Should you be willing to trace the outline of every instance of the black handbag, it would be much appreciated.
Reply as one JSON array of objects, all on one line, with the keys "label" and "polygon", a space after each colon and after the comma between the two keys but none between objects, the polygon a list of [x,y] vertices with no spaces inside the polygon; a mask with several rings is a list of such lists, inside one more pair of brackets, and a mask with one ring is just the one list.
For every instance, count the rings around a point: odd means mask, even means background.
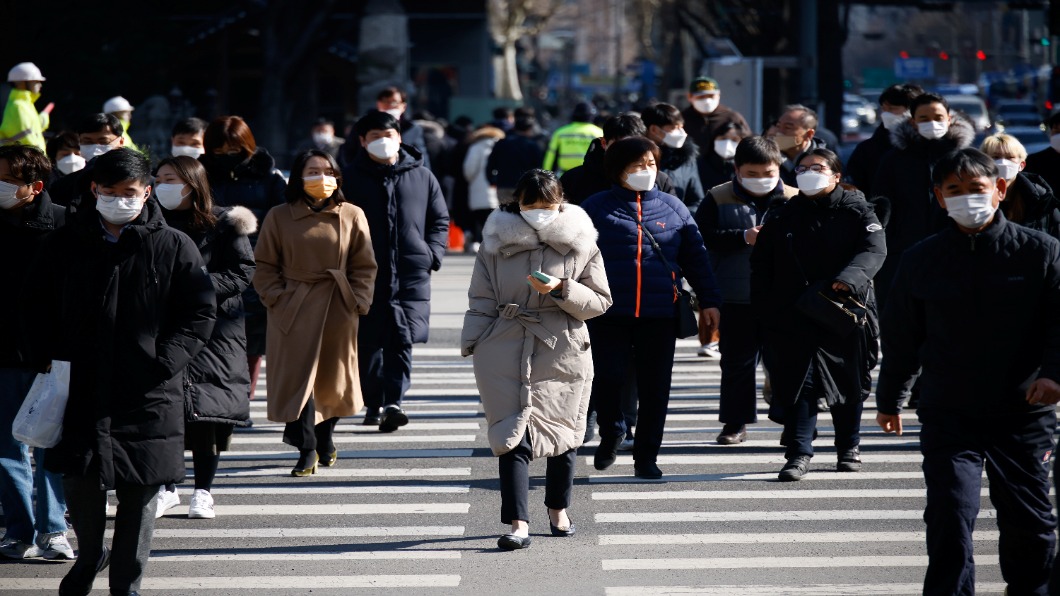
[{"label": "black handbag", "polygon": [[833,282],[827,280],[810,283],[792,244],[792,234],[788,234],[789,249],[807,287],[795,302],[795,308],[825,331],[841,338],[848,337],[856,328],[867,326],[869,310],[865,305],[849,294],[838,292],[831,287]]},{"label": "black handbag", "polygon": [[651,233],[638,219],[636,214],[625,202],[620,200],[621,206],[629,213],[648,239],[655,252],[666,266],[673,274],[673,283],[676,299],[675,305],[676,331],[676,336],[682,339],[698,335],[699,327],[695,312],[699,309],[696,297],[681,286],[681,275],[670,264],[664,255],[659,245]]}]

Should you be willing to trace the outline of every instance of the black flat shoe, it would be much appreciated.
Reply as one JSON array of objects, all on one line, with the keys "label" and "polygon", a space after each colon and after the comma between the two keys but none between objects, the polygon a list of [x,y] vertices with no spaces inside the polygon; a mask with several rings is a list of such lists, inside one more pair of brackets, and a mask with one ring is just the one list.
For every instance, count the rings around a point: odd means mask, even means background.
[{"label": "black flat shoe", "polygon": [[513,534],[507,534],[499,538],[497,543],[499,548],[509,551],[529,548],[531,544],[531,539],[529,536],[525,537],[520,537]]},{"label": "black flat shoe", "polygon": [[362,424],[366,426],[379,426],[382,417],[381,408],[373,408],[369,407],[363,420]]},{"label": "black flat shoe", "polygon": [[594,457],[594,466],[596,470],[604,471],[613,465],[617,459],[618,447],[623,437],[609,437],[601,436],[600,443],[595,452]]},{"label": "black flat shoe", "polygon": [[636,478],[653,480],[662,478],[663,473],[655,462],[647,462],[645,463],[635,463],[634,468]]},{"label": "black flat shoe", "polygon": [[569,527],[565,529],[561,529],[554,525],[550,522],[550,531],[552,535],[556,537],[569,537],[574,535],[576,531],[573,521],[570,521]]},{"label": "black flat shoe", "polygon": [[386,433],[394,432],[399,428],[408,424],[409,420],[407,414],[398,406],[392,405],[386,407],[382,414],[382,418],[379,424],[379,431]]}]

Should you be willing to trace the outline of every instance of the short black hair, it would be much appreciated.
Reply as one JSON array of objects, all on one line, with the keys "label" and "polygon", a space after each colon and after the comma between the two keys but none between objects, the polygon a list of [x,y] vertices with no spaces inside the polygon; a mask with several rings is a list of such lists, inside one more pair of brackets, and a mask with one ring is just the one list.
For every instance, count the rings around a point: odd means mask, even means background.
[{"label": "short black hair", "polygon": [[99,132],[105,129],[109,129],[115,136],[122,136],[124,132],[124,128],[119,119],[112,114],[102,113],[97,113],[83,119],[76,129],[77,134],[89,134]]},{"label": "short black hair", "polygon": [[738,168],[746,164],[767,164],[782,165],[785,159],[781,153],[777,144],[774,140],[761,136],[750,136],[741,140],[737,146],[734,158],[734,165]]},{"label": "short black hair", "polygon": [[79,150],[79,139],[77,134],[71,131],[64,130],[58,133],[46,142],[46,152],[47,156],[52,162],[56,161],[56,157],[58,152],[63,149],[75,150]]},{"label": "short black hair", "polygon": [[333,129],[335,125],[333,121],[325,117],[320,117],[315,119],[311,125],[311,129],[320,126],[331,126]]},{"label": "short black hair", "polygon": [[493,109],[492,114],[493,119],[498,120],[506,120],[513,117],[513,112],[511,108],[505,107],[497,107]]},{"label": "short black hair", "polygon": [[134,181],[147,185],[151,180],[151,171],[149,162],[145,156],[139,152],[128,148],[122,147],[107,152],[95,158],[92,173],[92,181],[101,186],[113,186],[124,181]]},{"label": "short black hair", "polygon": [[388,113],[373,109],[368,111],[365,115],[356,122],[354,129],[358,137],[366,137],[369,132],[373,130],[386,130],[391,129],[400,132],[401,130],[399,121]]},{"label": "short black hair", "polygon": [[711,131],[713,139],[717,139],[735,130],[738,134],[741,132],[739,127],[734,121],[724,121]]},{"label": "short black hair", "polygon": [[836,174],[842,174],[843,170],[842,162],[836,153],[828,149],[819,147],[806,152],[800,156],[800,162],[807,157],[816,156],[823,158],[831,171]]},{"label": "short black hair", "polygon": [[950,107],[946,99],[941,95],[931,92],[925,92],[913,99],[908,107],[911,115],[915,116],[917,109],[922,106],[937,103],[941,104],[949,113]]},{"label": "short black hair", "polygon": [[515,119],[514,130],[520,132],[524,132],[533,131],[537,125],[536,119],[532,116],[527,116],[520,116]]},{"label": "short black hair", "polygon": [[640,116],[634,113],[625,113],[615,116],[613,116],[606,121],[602,127],[604,139],[610,142],[636,136],[645,136],[647,128]]},{"label": "short black hair", "polygon": [[932,170],[932,181],[935,186],[941,186],[948,177],[956,173],[959,177],[967,175],[974,177],[986,177],[995,181],[1000,175],[994,159],[974,148],[966,148],[948,153],[938,160]]},{"label": "short black hair", "polygon": [[[1060,124],[1060,109],[1058,109],[1048,116],[1044,122],[1047,128],[1051,129],[1054,126]],[[1048,129],[1046,132],[1049,133]]]},{"label": "short black hair", "polygon": [[672,125],[679,125],[684,123],[683,117],[680,111],[674,105],[663,103],[658,103],[647,107],[641,111],[641,118],[646,128],[655,125],[661,127]]},{"label": "short black hair", "polygon": [[896,106],[909,107],[914,99],[924,93],[924,90],[918,85],[906,83],[901,83],[892,85],[883,91],[879,97],[879,103],[881,106],[885,103]]},{"label": "short black hair", "polygon": [[619,140],[609,145],[605,153],[604,164],[604,172],[606,180],[617,185],[621,185],[625,169],[648,153],[652,153],[658,163],[660,151],[657,145],[647,138],[640,136],[635,136]]},{"label": "short black hair", "polygon": [[52,168],[51,163],[47,156],[35,146],[21,145],[14,145],[0,146],[0,160],[6,160],[12,176],[27,184],[31,184],[38,181],[47,182]]},{"label": "short black hair", "polygon": [[205,120],[194,117],[190,117],[177,122],[174,126],[171,133],[171,137],[181,134],[187,134],[194,135],[202,133],[204,134],[208,124]]}]

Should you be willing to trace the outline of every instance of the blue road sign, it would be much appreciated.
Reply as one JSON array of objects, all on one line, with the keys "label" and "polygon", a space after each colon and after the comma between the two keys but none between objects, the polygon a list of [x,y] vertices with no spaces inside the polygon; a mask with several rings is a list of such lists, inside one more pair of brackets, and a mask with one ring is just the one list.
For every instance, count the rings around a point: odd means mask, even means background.
[{"label": "blue road sign", "polygon": [[897,58],[894,63],[894,68],[895,76],[901,80],[907,80],[930,79],[934,77],[934,60],[930,58]]}]

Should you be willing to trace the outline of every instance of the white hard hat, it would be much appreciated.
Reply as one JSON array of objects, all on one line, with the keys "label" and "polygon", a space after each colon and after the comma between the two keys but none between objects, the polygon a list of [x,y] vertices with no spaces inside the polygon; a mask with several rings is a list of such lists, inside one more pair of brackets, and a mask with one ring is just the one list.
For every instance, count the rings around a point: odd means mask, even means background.
[{"label": "white hard hat", "polygon": [[134,109],[130,102],[123,97],[119,96],[116,96],[109,99],[104,103],[102,112],[110,114],[116,112],[133,111]]},{"label": "white hard hat", "polygon": [[8,82],[37,81],[43,81],[47,80],[43,76],[39,68],[34,64],[30,62],[24,62],[16,65],[8,72]]}]

